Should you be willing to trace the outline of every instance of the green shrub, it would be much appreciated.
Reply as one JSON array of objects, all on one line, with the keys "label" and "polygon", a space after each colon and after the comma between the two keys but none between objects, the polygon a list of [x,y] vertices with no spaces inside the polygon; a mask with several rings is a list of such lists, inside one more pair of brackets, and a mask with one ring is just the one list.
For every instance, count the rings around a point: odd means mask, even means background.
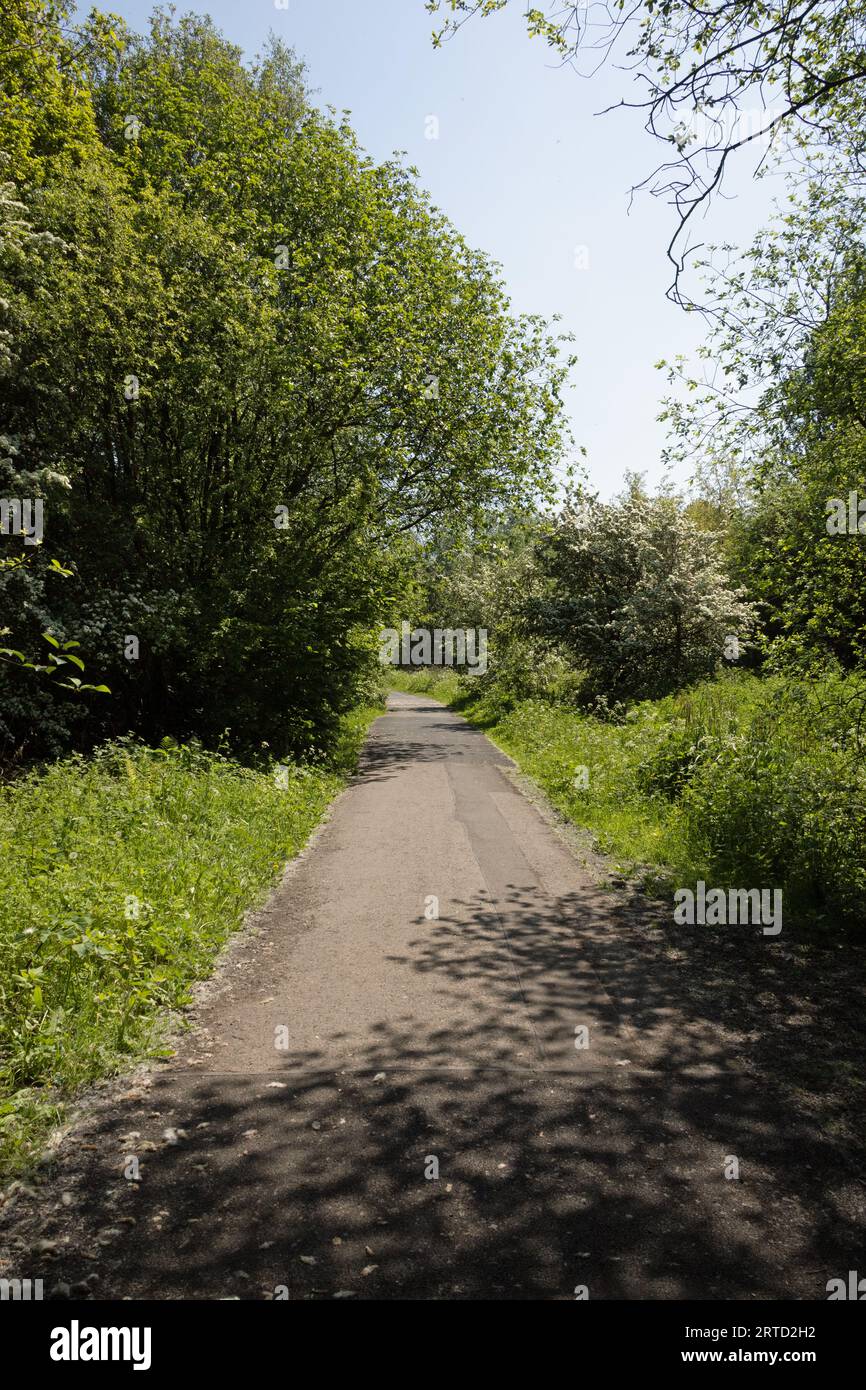
[{"label": "green shrub", "polygon": [[789,911],[826,926],[863,924],[866,889],[866,770],[857,727],[858,712],[866,705],[866,684],[827,677],[818,682],[768,683],[762,708],[745,728],[702,760],[683,790],[678,822],[686,855],[707,862],[717,880],[746,885],[783,887]]},{"label": "green shrub", "polygon": [[394,691],[430,696],[444,703],[452,704],[459,702],[462,691],[461,676],[452,669],[431,669],[423,668],[411,671],[392,668],[386,671],[387,685]]},{"label": "green shrub", "polygon": [[628,868],[642,866],[650,883],[693,887],[699,877],[720,887],[778,887],[783,890],[786,914],[805,927],[863,927],[866,890],[866,680],[829,670],[810,680],[730,672],[658,701],[645,701],[626,711],[601,709],[602,717],[540,699],[522,700],[509,709],[495,709],[484,695],[462,699],[461,710],[486,731],[541,786],[562,814],[592,831],[601,849],[616,856]]}]

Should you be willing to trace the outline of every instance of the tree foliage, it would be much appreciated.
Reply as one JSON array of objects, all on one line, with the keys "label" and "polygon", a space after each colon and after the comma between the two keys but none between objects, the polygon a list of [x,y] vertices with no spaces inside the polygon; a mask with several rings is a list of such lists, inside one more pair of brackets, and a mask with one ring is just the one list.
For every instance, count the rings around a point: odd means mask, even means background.
[{"label": "tree foliage", "polygon": [[[772,645],[775,659],[835,660],[848,669],[862,662],[866,651],[866,539],[855,516],[853,530],[846,524],[850,496],[866,497],[866,402],[864,398],[864,343],[866,339],[866,203],[837,176],[814,183],[805,196],[793,196],[787,209],[742,256],[729,251],[706,263],[712,329],[701,353],[702,372],[674,363],[670,379],[681,389],[669,400],[666,413],[674,434],[673,456],[695,459],[704,482],[709,451],[728,465],[729,495],[730,550],[737,573],[761,607],[765,645]],[[840,533],[829,527],[833,500],[845,503],[846,525]]]},{"label": "tree foliage", "polygon": [[[541,319],[513,316],[496,267],[466,242],[418,186],[414,170],[368,159],[347,124],[312,108],[294,55],[277,41],[249,66],[208,20],[156,12],[148,36],[136,37],[96,16],[67,37],[52,6],[21,2],[9,21],[14,48],[20,29],[51,66],[65,54],[81,115],[55,148],[39,134],[45,83],[42,63],[19,63],[18,97],[0,128],[0,146],[14,151],[17,195],[42,246],[6,237],[0,268],[0,292],[11,348],[2,378],[2,419],[20,468],[61,480],[46,512],[46,541],[78,578],[57,596],[50,623],[61,639],[79,638],[113,690],[109,713],[91,708],[89,736],[135,728],[148,736],[191,733],[215,742],[228,727],[237,745],[295,752],[323,742],[371,669],[376,632],[406,582],[406,538],[446,514],[455,527],[544,491],[563,443],[560,389],[569,363]],[[128,660],[129,636],[138,639],[138,659]]]},{"label": "tree foliage", "polygon": [[549,592],[533,605],[534,627],[564,646],[587,674],[589,690],[607,701],[660,696],[715,672],[726,658],[736,661],[744,652],[754,616],[742,593],[730,588],[714,535],[698,526],[686,513],[679,498],[669,492],[649,496],[638,477],[632,476],[623,495],[610,504],[589,496],[576,496],[561,513],[541,554],[541,566],[549,581]]}]

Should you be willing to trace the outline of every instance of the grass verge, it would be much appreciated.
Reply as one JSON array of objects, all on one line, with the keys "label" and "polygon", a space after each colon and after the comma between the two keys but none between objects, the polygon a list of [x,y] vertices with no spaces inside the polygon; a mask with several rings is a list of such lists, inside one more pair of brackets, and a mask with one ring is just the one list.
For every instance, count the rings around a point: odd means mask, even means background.
[{"label": "grass verge", "polygon": [[454,672],[396,674],[393,686],[442,700],[484,730],[538,784],[561,813],[592,833],[601,851],[616,858],[618,870],[665,896],[675,887],[694,887],[698,879],[720,888],[782,888],[786,913],[810,935],[862,929],[866,923],[866,769],[862,741],[866,720],[866,681],[830,671],[809,680],[731,672],[665,699],[637,704],[617,719],[599,718],[574,707],[538,698],[512,700],[491,682],[455,676]]},{"label": "grass verge", "polygon": [[68,757],[0,790],[0,848],[5,866],[0,902],[0,1179],[26,1168],[38,1152],[75,1090],[144,1056],[165,1054],[166,1022],[189,1002],[192,983],[209,975],[217,953],[248,911],[262,903],[287,862],[299,852],[354,766],[366,729],[382,707],[368,706],[347,717],[327,765],[254,772],[216,754],[185,747],[150,749],[130,740],[106,745],[89,758]]}]

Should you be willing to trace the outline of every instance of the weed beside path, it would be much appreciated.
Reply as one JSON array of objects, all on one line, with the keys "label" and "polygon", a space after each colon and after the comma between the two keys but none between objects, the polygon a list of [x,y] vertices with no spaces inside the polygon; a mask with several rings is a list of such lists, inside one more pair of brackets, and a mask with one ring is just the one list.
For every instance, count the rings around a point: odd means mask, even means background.
[{"label": "weed beside path", "polygon": [[9,1176],[29,1164],[75,1090],[144,1056],[164,1053],[167,1022],[189,1003],[192,984],[210,974],[217,953],[250,909],[260,905],[290,859],[300,851],[353,768],[368,724],[382,709],[369,706],[348,717],[327,764],[253,771],[217,754],[184,747],[152,749],[127,740],[105,745],[90,757],[68,757],[0,790],[0,840],[4,869],[0,900],[0,1176]]}]

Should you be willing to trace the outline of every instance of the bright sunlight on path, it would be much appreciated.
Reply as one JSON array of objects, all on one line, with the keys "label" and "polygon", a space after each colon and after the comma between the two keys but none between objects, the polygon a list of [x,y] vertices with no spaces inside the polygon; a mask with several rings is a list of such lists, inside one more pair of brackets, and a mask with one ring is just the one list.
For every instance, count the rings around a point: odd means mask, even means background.
[{"label": "bright sunlight on path", "polygon": [[[590,1298],[823,1297],[827,1279],[862,1263],[862,1202],[832,1141],[745,1069],[721,1009],[685,1003],[680,976],[647,925],[594,883],[565,841],[520,790],[509,762],[482,734],[428,698],[400,694],[374,727],[357,777],[260,918],[233,945],[175,1059],[150,1075],[112,1089],[65,1141],[47,1229],[58,1249],[41,1258],[47,1284],[87,1280],[95,1297],[282,1297],[571,1298],[585,1287]],[[140,1183],[123,1178],[128,1155],[140,1155]],[[740,1179],[726,1179],[732,1157],[739,1159]]]}]

